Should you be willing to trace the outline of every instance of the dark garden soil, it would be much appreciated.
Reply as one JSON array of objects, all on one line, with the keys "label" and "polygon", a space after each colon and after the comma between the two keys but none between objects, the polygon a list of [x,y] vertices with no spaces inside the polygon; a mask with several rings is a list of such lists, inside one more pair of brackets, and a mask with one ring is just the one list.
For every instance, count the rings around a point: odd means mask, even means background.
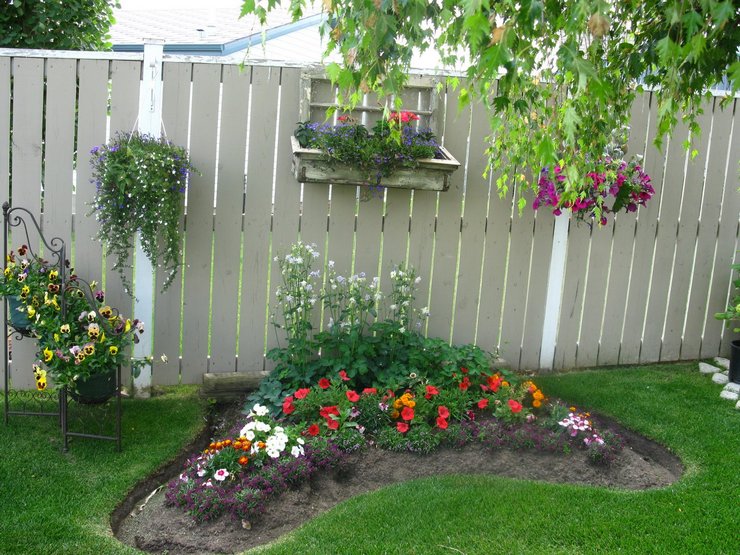
[{"label": "dark garden soil", "polygon": [[[597,420],[623,436],[625,447],[615,462],[609,467],[597,467],[588,463],[585,452],[577,451],[567,455],[503,449],[491,451],[479,445],[470,445],[458,449],[446,448],[435,451],[434,456],[424,456],[407,453],[392,453],[372,448],[350,457],[347,465],[330,473],[323,474],[269,502],[265,513],[258,521],[247,523],[235,521],[227,516],[213,523],[197,524],[179,508],[165,506],[164,488],[152,495],[154,490],[181,471],[186,457],[203,445],[207,440],[204,436],[198,445],[191,445],[176,463],[139,484],[135,490],[115,511],[111,519],[113,531],[120,541],[150,553],[187,554],[236,553],[274,540],[341,502],[354,496],[389,485],[417,478],[449,474],[485,474],[556,483],[569,483],[634,490],[662,487],[671,484],[681,476],[683,468],[679,459],[663,447],[602,417]],[[211,428],[211,434],[218,436],[218,432]],[[222,427],[227,419],[222,417]]]}]

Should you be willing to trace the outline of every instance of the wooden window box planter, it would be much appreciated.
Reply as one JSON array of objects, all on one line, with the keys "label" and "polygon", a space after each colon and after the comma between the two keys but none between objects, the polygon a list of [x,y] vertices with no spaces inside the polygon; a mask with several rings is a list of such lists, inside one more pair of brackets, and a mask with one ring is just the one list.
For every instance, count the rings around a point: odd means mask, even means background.
[{"label": "wooden window box planter", "polygon": [[[301,148],[296,138],[291,136],[293,159],[293,172],[297,181],[304,183],[327,183],[353,185],[375,185],[375,176],[366,174],[366,172],[346,165],[327,161],[321,150]],[[439,147],[444,159],[419,159],[417,168],[402,169],[382,178],[380,185],[384,187],[438,191],[446,191],[449,187],[449,176],[461,165],[445,148]]]}]

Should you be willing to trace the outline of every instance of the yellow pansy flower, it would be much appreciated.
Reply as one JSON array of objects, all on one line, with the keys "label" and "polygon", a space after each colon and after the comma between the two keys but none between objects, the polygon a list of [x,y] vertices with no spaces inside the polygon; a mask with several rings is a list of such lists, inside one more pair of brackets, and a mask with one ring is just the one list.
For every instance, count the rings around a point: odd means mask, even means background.
[{"label": "yellow pansy flower", "polygon": [[111,355],[116,355],[118,352],[118,347],[114,345],[113,345],[109,347],[109,351]]},{"label": "yellow pansy flower", "polygon": [[44,362],[48,362],[52,360],[53,356],[53,351],[51,351],[48,347],[44,347],[43,354]]}]

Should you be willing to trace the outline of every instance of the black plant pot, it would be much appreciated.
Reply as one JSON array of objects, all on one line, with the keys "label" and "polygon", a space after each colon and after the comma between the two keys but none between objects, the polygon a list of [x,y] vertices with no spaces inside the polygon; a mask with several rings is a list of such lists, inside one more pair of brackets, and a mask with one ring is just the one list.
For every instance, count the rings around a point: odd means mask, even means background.
[{"label": "black plant pot", "polygon": [[23,311],[17,309],[24,307],[23,302],[17,297],[9,296],[7,299],[8,303],[10,324],[17,330],[21,332],[25,332],[29,330],[31,326],[31,322],[24,309]]},{"label": "black plant pot", "polygon": [[116,391],[116,367],[107,372],[92,375],[84,379],[78,379],[70,388],[70,394],[73,399],[82,404],[99,404],[103,403],[112,397]]},{"label": "black plant pot", "polygon": [[731,382],[740,383],[740,339],[731,342],[731,354],[730,358],[729,379]]}]

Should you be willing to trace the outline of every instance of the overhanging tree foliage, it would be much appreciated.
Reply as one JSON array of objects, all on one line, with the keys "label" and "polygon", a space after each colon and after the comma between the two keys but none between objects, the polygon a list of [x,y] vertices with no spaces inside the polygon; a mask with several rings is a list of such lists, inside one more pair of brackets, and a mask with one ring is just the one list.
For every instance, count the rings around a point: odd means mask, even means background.
[{"label": "overhanging tree foliage", "polygon": [[115,22],[113,15],[113,7],[119,7],[117,0],[0,0],[0,47],[82,50],[104,50],[110,48],[108,32],[111,24]]},{"label": "overhanging tree foliage", "polygon": [[[449,67],[466,68],[467,79],[459,94],[463,104],[475,96],[487,105],[492,132],[490,153],[491,167],[497,171],[499,191],[504,194],[512,184],[521,190],[531,187],[543,167],[562,166],[566,179],[560,202],[566,206],[585,196],[588,187],[587,172],[604,170],[602,161],[615,133],[628,124],[630,107],[637,92],[646,86],[654,90],[658,108],[657,146],[683,117],[694,135],[700,131],[696,123],[706,89],[727,78],[734,94],[740,84],[738,13],[731,0],[464,0],[322,0],[328,17],[321,31],[328,37],[327,54],[337,51],[342,54],[343,64],[329,64],[327,73],[343,92],[342,101],[350,106],[357,103],[363,93],[372,90],[383,96],[396,94],[403,88],[414,50],[436,49]],[[279,0],[244,0],[242,14],[254,13],[263,21]],[[291,0],[290,7],[294,19],[300,18],[307,0]]]}]

